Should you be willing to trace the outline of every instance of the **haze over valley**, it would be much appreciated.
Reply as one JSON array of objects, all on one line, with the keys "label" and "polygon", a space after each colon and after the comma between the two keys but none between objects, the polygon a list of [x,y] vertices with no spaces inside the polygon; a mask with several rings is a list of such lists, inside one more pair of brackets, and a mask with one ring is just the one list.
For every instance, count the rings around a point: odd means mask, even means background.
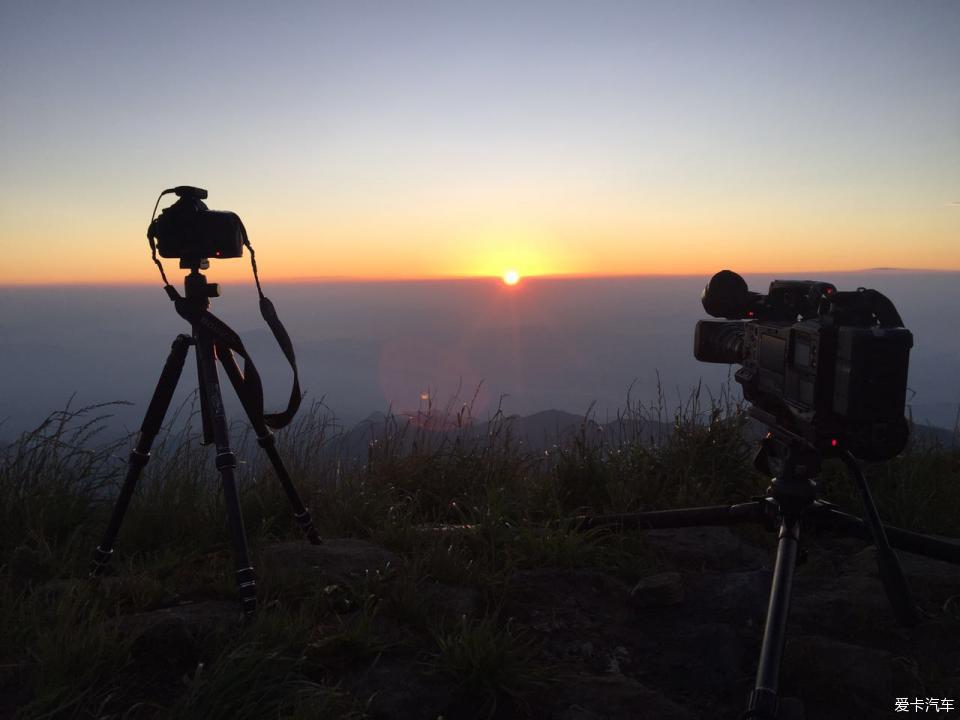
[{"label": "haze over valley", "polygon": [[[729,366],[698,363],[692,356],[693,327],[704,315],[698,298],[707,277],[525,278],[514,288],[495,278],[412,282],[279,283],[263,280],[294,342],[307,402],[322,399],[343,425],[351,425],[378,411],[411,412],[430,404],[441,409],[470,402],[475,420],[486,421],[500,406],[507,414],[528,415],[551,408],[581,415],[590,410],[599,422],[611,420],[626,406],[628,390],[634,403],[655,404],[659,381],[670,413],[700,381],[714,394],[730,376]],[[106,408],[108,435],[137,429],[174,336],[189,330],[159,286],[8,286],[0,288],[0,330],[4,339],[0,362],[0,439],[9,440],[73,398],[73,407],[113,401],[129,401],[132,405]],[[908,403],[915,420],[953,429],[960,402],[960,338],[949,319],[960,304],[959,274],[878,271],[861,273],[780,273],[776,276],[829,280],[843,290],[863,286],[879,289],[893,300],[913,335]],[[226,285],[211,310],[240,332],[264,379],[268,409],[279,409],[289,393],[290,372],[258,310],[253,282]],[[195,364],[189,359],[174,403],[182,402],[196,386]],[[772,276],[746,276],[752,290],[765,291]],[[240,410],[227,385],[228,406],[235,415]],[[208,277],[217,280],[217,262]]]}]

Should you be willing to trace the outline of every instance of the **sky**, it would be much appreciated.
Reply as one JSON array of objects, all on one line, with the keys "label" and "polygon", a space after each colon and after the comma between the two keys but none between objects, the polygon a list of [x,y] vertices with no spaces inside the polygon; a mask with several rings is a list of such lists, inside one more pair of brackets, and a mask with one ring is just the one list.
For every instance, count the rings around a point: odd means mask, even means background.
[{"label": "sky", "polygon": [[[261,271],[272,280],[313,278],[394,279],[499,275],[512,268],[522,275],[708,274],[725,266],[744,272],[857,269],[877,266],[960,270],[960,2],[383,2],[187,3],[0,1],[0,284],[155,281],[144,235],[156,197],[162,189],[188,183],[209,189],[209,207],[239,212],[256,247]],[[219,261],[214,280],[248,278],[246,261]]]}]

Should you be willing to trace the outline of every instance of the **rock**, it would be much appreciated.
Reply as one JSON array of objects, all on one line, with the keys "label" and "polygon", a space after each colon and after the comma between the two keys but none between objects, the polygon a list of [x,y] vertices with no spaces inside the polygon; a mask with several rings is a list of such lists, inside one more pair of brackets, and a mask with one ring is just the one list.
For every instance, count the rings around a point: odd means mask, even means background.
[{"label": "rock", "polygon": [[418,585],[419,599],[429,614],[434,618],[457,619],[464,617],[474,617],[479,613],[482,605],[480,592],[474,588],[456,587],[434,581],[428,581]]},{"label": "rock", "polygon": [[790,626],[812,634],[829,634],[838,639],[856,643],[880,641],[881,637],[888,639],[896,632],[896,621],[882,585],[877,577],[853,574],[836,577],[815,577],[807,576],[795,583],[790,612]]},{"label": "rock", "polygon": [[643,638],[636,638],[636,646],[632,653],[633,657],[642,663],[646,679],[659,687],[717,697],[724,694],[730,687],[743,682],[743,678],[755,670],[755,651],[757,646],[751,635],[721,622],[684,623],[678,620],[647,631]]},{"label": "rock", "polygon": [[589,599],[596,597],[615,597],[622,602],[629,597],[629,589],[625,582],[599,571],[587,569],[540,568],[514,573],[510,581],[511,592],[518,600],[543,605],[546,599],[563,602],[573,597],[585,596]]},{"label": "rock", "polygon": [[[754,589],[756,607],[764,607],[769,580],[767,570],[742,573],[746,578],[729,580],[722,574],[680,573],[687,600],[681,605],[654,605],[638,613],[627,587],[618,580],[592,570],[541,569],[518,573],[512,578],[504,610],[534,632],[543,643],[545,660],[589,671],[591,676],[613,675],[642,676],[644,688],[656,688],[672,697],[691,697],[690,707],[699,712],[716,708],[716,701],[755,670],[755,652],[759,628],[732,624],[718,608],[725,587],[730,603],[741,602],[733,587],[748,595]],[[607,718],[605,706],[573,701],[558,714],[592,712]],[[637,704],[629,710],[625,707],[608,717],[661,717]]]},{"label": "rock", "polygon": [[618,579],[596,570],[543,568],[515,573],[510,580],[504,611],[508,617],[512,616],[539,632],[554,633],[565,635],[597,630],[601,628],[626,622],[632,614],[629,597],[629,587]]},{"label": "rock", "polygon": [[562,720],[602,720],[604,716],[578,705],[571,705],[558,716]]},{"label": "rock", "polygon": [[712,605],[715,611],[724,617],[738,622],[749,620],[763,622],[768,607],[772,578],[772,572],[769,568],[749,571],[727,573],[720,578],[716,584],[716,595],[707,602],[708,606]]},{"label": "rock", "polygon": [[724,571],[729,570],[745,570],[768,567],[772,567],[773,557],[768,551],[747,543],[726,527],[690,527],[688,528],[654,529],[645,531],[644,536],[650,546],[671,563],[691,571],[700,570]]},{"label": "rock", "polygon": [[869,541],[856,537],[823,533],[816,540],[818,547],[824,552],[844,557],[848,557],[857,553],[872,544]]},{"label": "rock", "polygon": [[922,693],[922,689],[910,680],[909,673],[899,667],[895,654],[885,651],[842,642],[821,636],[802,636],[788,639],[781,674],[785,686],[801,697],[811,716],[819,718],[880,717],[892,713],[893,698]]},{"label": "rock", "polygon": [[661,606],[677,605],[683,602],[684,590],[680,573],[672,571],[649,576],[641,579],[630,591],[630,597],[635,607],[640,609]]},{"label": "rock", "polygon": [[257,572],[264,582],[281,586],[309,584],[320,584],[325,585],[341,583],[349,584],[365,577],[375,577],[398,564],[398,557],[390,551],[364,540],[328,538],[319,545],[312,545],[305,542],[291,542],[267,546],[261,550]]},{"label": "rock", "polygon": [[557,688],[556,716],[562,720],[635,720],[639,718],[655,718],[659,720],[695,720],[696,715],[673,701],[663,693],[625,676],[612,674],[602,676],[584,675],[572,677]]},{"label": "rock", "polygon": [[[901,551],[895,552],[911,589],[922,595],[935,595],[942,596],[944,600],[951,595],[960,593],[960,565],[934,559]],[[843,566],[844,571],[853,574],[861,574],[878,578],[877,553],[876,547],[870,546],[850,557]]]},{"label": "rock", "polygon": [[680,621],[696,622],[721,620],[737,626],[762,624],[767,608],[772,575],[769,569],[721,573],[715,572],[681,572],[686,600],[682,608],[684,616]]},{"label": "rock", "polygon": [[777,720],[806,720],[806,716],[805,707],[801,699],[793,697],[780,697],[778,703]]},{"label": "rock", "polygon": [[408,718],[415,720],[437,720],[452,699],[452,689],[450,684],[442,678],[419,671],[420,662],[415,655],[378,655],[369,666],[348,674],[343,683],[344,687],[366,704],[364,717],[379,719]]},{"label": "rock", "polygon": [[172,607],[119,617],[117,624],[120,634],[132,639],[132,653],[135,658],[153,665],[161,664],[175,672],[182,672],[193,667],[199,658],[202,641],[213,634],[241,626],[243,617],[237,602],[207,601],[195,603],[186,603]]},{"label": "rock", "polygon": [[943,661],[941,667],[944,673],[951,673],[960,678],[960,622],[949,617],[940,617],[923,621],[915,627],[909,629],[908,635],[914,656],[922,658],[940,657]]}]

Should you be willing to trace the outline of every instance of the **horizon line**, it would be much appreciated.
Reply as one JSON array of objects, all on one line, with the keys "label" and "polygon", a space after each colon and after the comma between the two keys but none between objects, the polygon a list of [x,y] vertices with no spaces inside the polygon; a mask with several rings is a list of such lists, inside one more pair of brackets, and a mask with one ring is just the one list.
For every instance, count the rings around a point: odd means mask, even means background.
[{"label": "horizon line", "polygon": [[[444,275],[422,276],[361,276],[345,275],[268,278],[266,283],[273,284],[393,284],[441,282],[490,281],[502,282],[502,275]],[[710,277],[715,273],[685,272],[649,272],[642,273],[544,273],[521,275],[520,283],[544,280],[618,280],[636,278],[671,278]],[[739,273],[746,276],[765,275],[816,275],[873,273],[880,274],[914,273],[919,274],[941,274],[960,273],[960,268],[925,268],[873,267],[869,268],[816,270],[752,270]],[[158,286],[157,282],[152,280],[60,281],[0,282],[0,288],[53,287],[139,287]],[[247,280],[230,279],[215,281],[224,285],[246,284]]]}]

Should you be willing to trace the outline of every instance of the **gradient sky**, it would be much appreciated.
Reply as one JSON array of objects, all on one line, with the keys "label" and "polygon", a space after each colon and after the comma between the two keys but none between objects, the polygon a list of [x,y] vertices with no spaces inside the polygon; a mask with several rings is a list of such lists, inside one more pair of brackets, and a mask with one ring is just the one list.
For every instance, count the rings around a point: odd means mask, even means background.
[{"label": "gradient sky", "polygon": [[[710,273],[724,266],[742,271],[847,269],[882,266],[960,269],[960,2],[452,2],[232,3],[4,2],[0,17],[0,283],[83,281],[152,281],[157,275],[146,254],[145,228],[158,191],[179,183],[208,187],[210,208],[236,210],[245,221],[264,272],[270,279],[341,276],[366,278],[496,275],[513,266],[522,274]],[[216,279],[248,277],[246,261],[219,262]]]}]

